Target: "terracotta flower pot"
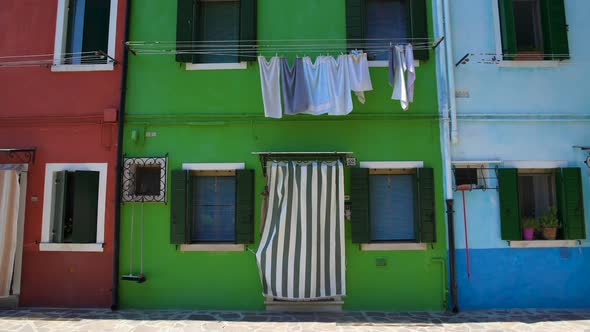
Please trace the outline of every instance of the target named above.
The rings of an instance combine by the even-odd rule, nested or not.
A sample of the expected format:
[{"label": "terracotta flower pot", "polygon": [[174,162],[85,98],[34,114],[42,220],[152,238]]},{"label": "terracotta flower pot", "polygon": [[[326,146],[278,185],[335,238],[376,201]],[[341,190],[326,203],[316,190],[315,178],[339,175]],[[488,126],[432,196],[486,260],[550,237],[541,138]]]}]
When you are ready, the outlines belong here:
[{"label": "terracotta flower pot", "polygon": [[557,232],[557,228],[553,227],[549,228],[543,228],[543,237],[547,240],[555,240],[556,238]]}]

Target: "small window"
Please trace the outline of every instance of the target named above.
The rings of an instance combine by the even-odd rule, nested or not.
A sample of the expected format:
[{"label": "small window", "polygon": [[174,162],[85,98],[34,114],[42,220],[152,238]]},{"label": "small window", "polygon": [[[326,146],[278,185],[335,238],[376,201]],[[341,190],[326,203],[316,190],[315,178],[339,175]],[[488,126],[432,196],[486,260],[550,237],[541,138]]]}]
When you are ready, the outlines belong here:
[{"label": "small window", "polygon": [[540,7],[539,0],[514,0],[514,12],[517,50],[520,52],[534,52],[542,54],[542,43],[543,37],[542,33]]},{"label": "small window", "polygon": [[[408,10],[405,0],[367,0],[366,17],[366,28],[367,48],[375,47],[383,43],[383,39],[396,40],[405,40],[408,36]],[[387,52],[369,53],[369,59],[374,60],[387,60],[388,55]],[[382,41],[375,41],[379,39]]]},{"label": "small window", "polygon": [[210,176],[206,175],[200,176],[197,174],[193,180],[193,204],[194,212],[192,232],[192,242],[196,243],[203,242],[235,242],[235,221],[236,199],[236,179],[234,175],[220,176]]},{"label": "small window", "polygon": [[50,241],[53,243],[95,243],[97,230],[98,198],[99,172],[91,171],[61,171],[54,174],[54,195],[53,200],[51,232]]},{"label": "small window", "polygon": [[[239,40],[239,1],[225,1],[203,0],[199,2],[198,22],[200,24],[198,29],[199,35],[199,40],[204,41],[232,41]],[[234,50],[221,52],[216,53],[228,53],[231,55],[206,54],[198,55],[198,63],[234,63],[238,61],[238,53],[233,46]],[[226,46],[227,50],[233,47]]]},{"label": "small window", "polygon": [[454,168],[455,182],[456,186],[468,185],[477,186],[478,184],[478,168]]},{"label": "small window", "polygon": [[414,182],[413,175],[387,175],[370,175],[370,217],[371,241],[413,241],[416,239],[415,226],[415,203]]},{"label": "small window", "polygon": [[553,173],[519,173],[518,179],[519,195],[519,203],[521,219],[534,218],[538,218],[548,212],[551,208],[556,206],[555,177]]},{"label": "small window", "polygon": [[136,168],[135,173],[135,189],[134,193],[138,196],[156,196],[160,194],[161,166],[156,164],[157,165],[145,166],[140,166]]}]

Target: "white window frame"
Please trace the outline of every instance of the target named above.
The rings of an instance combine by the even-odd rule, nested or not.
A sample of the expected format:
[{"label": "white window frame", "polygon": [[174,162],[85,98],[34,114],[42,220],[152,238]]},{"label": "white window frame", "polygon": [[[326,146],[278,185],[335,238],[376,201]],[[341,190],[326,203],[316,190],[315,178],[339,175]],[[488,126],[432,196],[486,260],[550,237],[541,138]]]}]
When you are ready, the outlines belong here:
[{"label": "white window frame", "polygon": [[[200,252],[205,251],[228,252],[239,252],[245,250],[245,244],[219,243],[211,243],[201,244],[195,243],[197,244],[183,244],[179,246],[180,251],[185,252]],[[182,169],[186,171],[233,171],[245,169],[245,163],[182,163]]]},{"label": "white window frame", "polygon": [[243,70],[247,69],[247,62],[238,62],[234,63],[186,63],[186,71],[207,70]]},{"label": "white window frame", "polygon": [[492,8],[495,42],[495,47],[496,59],[498,59],[498,68],[552,68],[557,67],[564,61],[550,60],[538,60],[524,61],[504,60],[503,57],[502,36],[500,18],[500,10],[498,0],[490,0]]},{"label": "white window frame", "polygon": [[[425,243],[410,242],[404,243],[393,242],[389,243],[385,242],[379,243],[361,243],[361,250],[364,251],[423,251],[427,250],[427,244]],[[371,161],[369,162],[360,162],[360,168],[377,169],[415,169],[424,168],[424,161]]]},{"label": "white window frame", "polygon": [[[67,36],[67,16],[66,14],[68,6],[70,0],[58,0],[55,38],[53,66],[50,68],[54,72],[87,71],[110,71],[114,70],[114,63],[111,61],[105,64],[62,64],[63,58],[63,54],[65,53]],[[110,0],[109,37],[107,54],[112,58],[115,59],[117,24],[117,20],[118,0]]]},{"label": "white window frame", "polygon": [[[103,252],[103,248],[105,232],[106,195],[107,187],[107,179],[108,163],[46,163],[42,221],[42,233],[39,251],[64,251],[87,252]],[[76,243],[52,243],[50,237],[52,225],[52,214],[54,206],[54,184],[56,172],[62,171],[94,171],[99,172],[98,203],[97,218],[97,228],[96,243],[86,243],[82,244]]]}]

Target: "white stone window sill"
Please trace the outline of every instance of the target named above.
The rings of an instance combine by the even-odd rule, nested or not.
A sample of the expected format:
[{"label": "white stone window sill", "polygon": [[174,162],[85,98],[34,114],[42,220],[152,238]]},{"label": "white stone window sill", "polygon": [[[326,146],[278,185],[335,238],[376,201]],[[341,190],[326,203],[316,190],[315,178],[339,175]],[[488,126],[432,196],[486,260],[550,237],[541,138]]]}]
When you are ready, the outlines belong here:
[{"label": "white stone window sill", "polygon": [[579,244],[579,240],[533,240],[531,241],[509,241],[509,246],[512,248],[545,248],[566,247],[575,247]]},{"label": "white stone window sill", "polygon": [[536,61],[521,61],[513,60],[511,61],[505,60],[498,62],[498,67],[503,68],[555,68],[559,66],[561,61],[548,60],[544,61],[540,60]]},{"label": "white stone window sill", "polygon": [[99,71],[114,71],[114,63],[108,63],[106,64],[85,64],[73,65],[69,64],[65,65],[54,65],[50,68],[52,72],[76,72]]},{"label": "white stone window sill", "polygon": [[72,252],[103,252],[103,244],[99,243],[82,244],[66,243],[41,243],[39,247],[39,251],[49,251]]},{"label": "white stone window sill", "polygon": [[423,251],[427,250],[427,244],[423,243],[365,243],[361,244],[361,251]]},{"label": "white stone window sill", "polygon": [[186,63],[186,71],[197,70],[242,70],[247,69],[247,62],[240,62],[238,63],[196,63],[198,64],[190,63]]},{"label": "white stone window sill", "polygon": [[180,251],[189,252],[201,252],[206,251],[227,252],[236,252],[245,251],[245,244],[184,244],[180,246]]},{"label": "white stone window sill", "polygon": [[[369,67],[386,68],[389,66],[389,62],[386,60],[376,60],[372,61],[368,61],[369,65]],[[414,62],[414,66],[416,67],[420,67],[420,62],[419,60],[415,60]]]}]

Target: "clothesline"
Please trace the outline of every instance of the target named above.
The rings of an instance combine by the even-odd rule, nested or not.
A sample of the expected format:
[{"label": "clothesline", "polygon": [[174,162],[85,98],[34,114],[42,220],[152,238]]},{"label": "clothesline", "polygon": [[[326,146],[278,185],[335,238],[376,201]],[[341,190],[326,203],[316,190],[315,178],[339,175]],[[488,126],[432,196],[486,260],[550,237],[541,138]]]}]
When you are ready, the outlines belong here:
[{"label": "clothesline", "polygon": [[342,39],[268,39],[246,40],[217,40],[195,41],[175,41],[177,40],[169,41],[127,41],[126,45],[141,44],[188,44],[211,43],[219,43],[234,42],[238,43],[251,42],[259,43],[264,42],[299,42],[310,41],[314,42],[319,41],[326,42],[330,42],[369,41],[385,41],[395,43],[405,43],[413,41],[434,41],[434,38],[346,38]]}]

